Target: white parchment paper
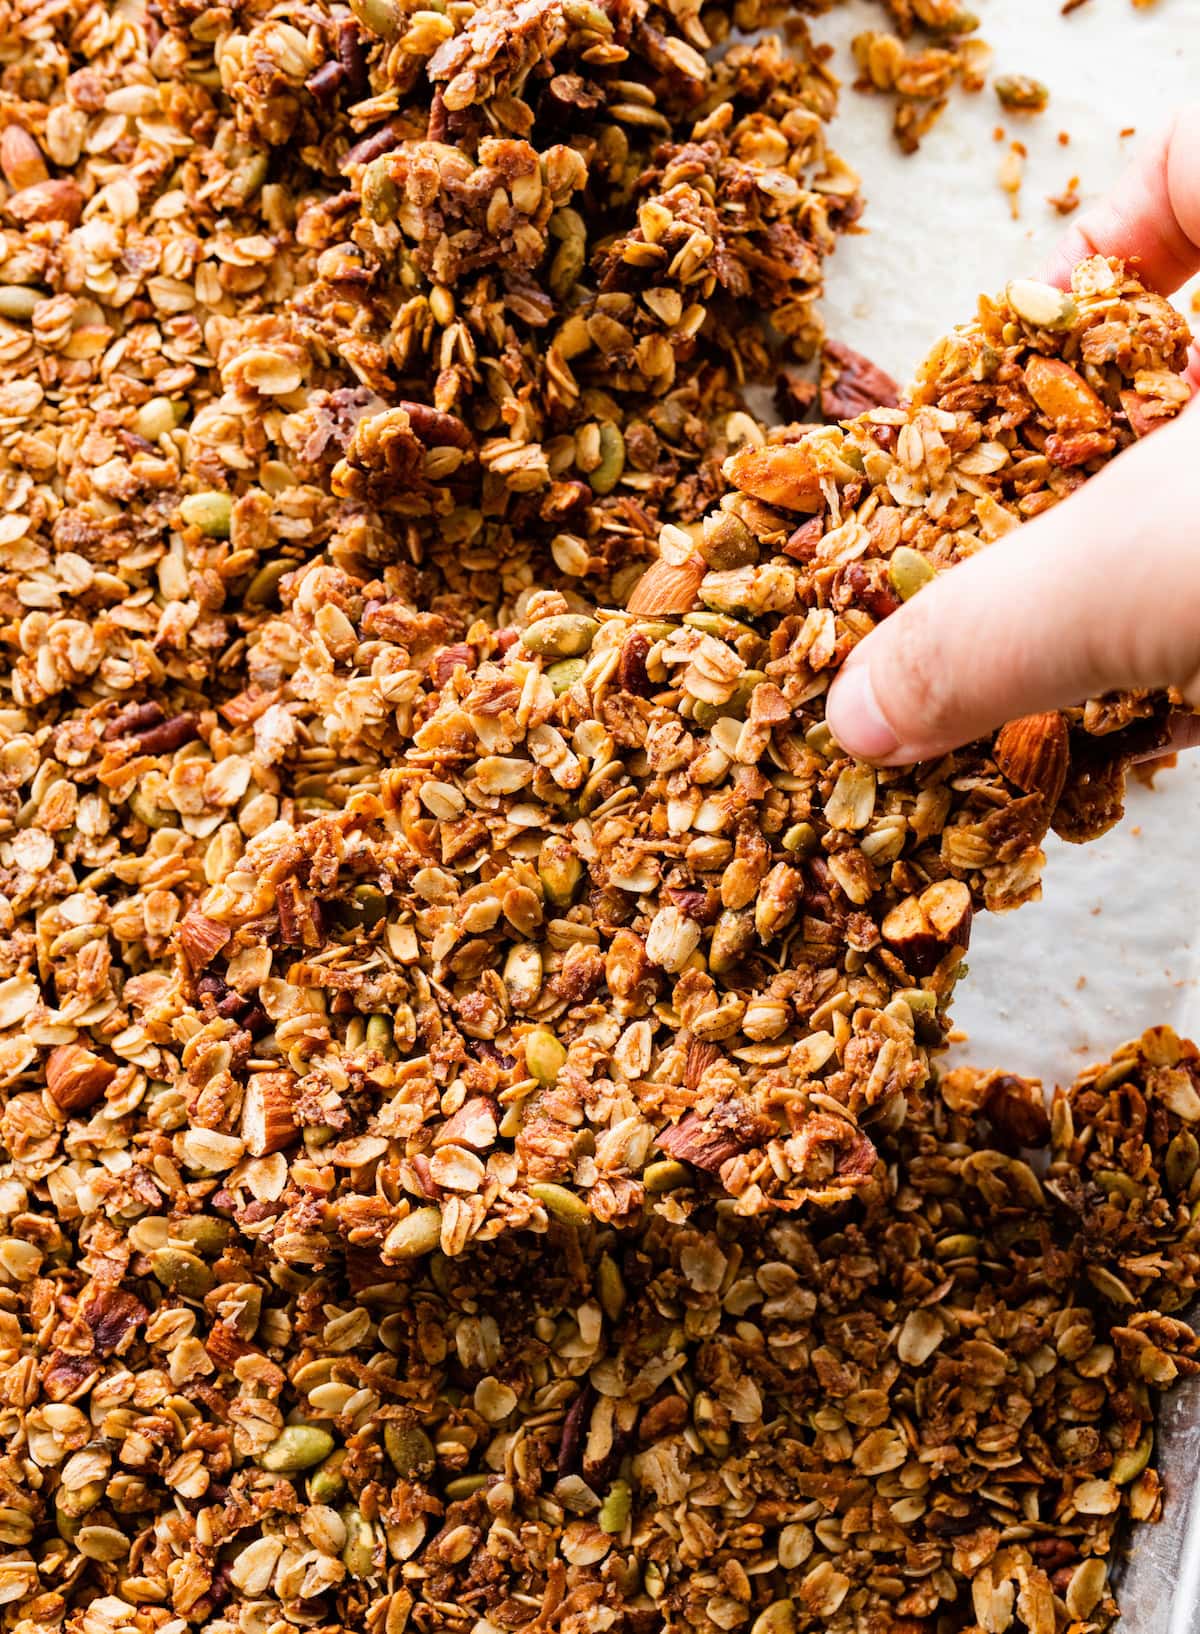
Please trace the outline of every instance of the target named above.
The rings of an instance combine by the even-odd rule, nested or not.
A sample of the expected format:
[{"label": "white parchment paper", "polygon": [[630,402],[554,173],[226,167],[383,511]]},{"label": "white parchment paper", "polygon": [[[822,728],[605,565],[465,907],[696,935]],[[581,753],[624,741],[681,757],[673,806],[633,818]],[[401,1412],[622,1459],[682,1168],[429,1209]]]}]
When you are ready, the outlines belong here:
[{"label": "white parchment paper", "polygon": [[[995,48],[996,72],[1031,74],[1050,85],[1051,106],[1038,118],[1005,112],[990,89],[974,98],[958,97],[912,159],[901,157],[889,140],[889,102],[845,92],[834,145],[864,175],[867,234],[843,243],[830,269],[825,309],[830,331],[905,380],[936,334],[972,312],[979,291],[1000,289],[1010,276],[1033,275],[1065,224],[1045,200],[1078,175],[1085,201],[1104,191],[1137,146],[1179,106],[1200,95],[1200,0],[1166,0],[1139,12],[1126,0],[1093,0],[1066,19],[1060,16],[1059,0],[978,0],[983,35]],[[1044,899],[1015,915],[977,920],[967,978],[957,995],[956,1020],[969,1033],[964,1058],[1061,1082],[1147,1026],[1161,1021],[1200,1037],[1196,925],[1200,912],[1200,757],[1162,775],[1154,792],[1133,786],[1125,825],[1098,843],[1077,849],[1050,842]],[[1200,1634],[1200,1503],[1192,1504],[1200,1469],[1200,1389],[1176,1395],[1161,1426],[1159,1460],[1171,1492],[1164,1524],[1139,1533],[1124,1574],[1125,1634]],[[818,34],[842,42],[835,64],[845,79],[854,75],[844,43],[860,28],[880,27],[878,7],[854,4],[817,24]],[[1001,158],[1013,138],[1029,149],[1018,221],[996,179]]]}]

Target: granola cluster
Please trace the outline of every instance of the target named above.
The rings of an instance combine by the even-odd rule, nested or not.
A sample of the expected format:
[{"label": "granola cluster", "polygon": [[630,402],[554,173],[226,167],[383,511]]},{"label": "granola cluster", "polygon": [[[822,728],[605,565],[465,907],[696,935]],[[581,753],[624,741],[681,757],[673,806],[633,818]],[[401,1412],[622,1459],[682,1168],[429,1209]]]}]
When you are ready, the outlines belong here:
[{"label": "granola cluster", "polygon": [[[1150,1390],[1192,1363],[1170,1314],[1193,1288],[1194,1052],[1160,1036],[1062,1101],[1044,1187],[1012,1153],[1043,1138],[1028,1085],[930,1073],[974,913],[1035,895],[1046,829],[1084,839],[1118,815],[1123,759],[1158,740],[1166,700],[1125,696],[1026,723],[915,773],[877,773],[844,757],[822,720],[827,684],[856,641],[932,576],[1059,498],[1182,404],[1183,321],[1118,268],[1091,262],[1069,296],[1022,283],[940,347],[904,407],[884,375],[820,334],[822,263],[862,208],[855,179],[824,139],[836,84],[805,24],[771,3],[544,0],[41,4],[0,2],[0,628],[9,656],[0,683],[0,1617],[13,1634],[269,1634],[287,1626],[480,1633],[846,1628],[918,1634],[967,1605],[986,1631],[1111,1616],[1104,1565],[1118,1513],[1156,1512],[1149,1458]],[[767,432],[746,404],[751,383],[846,425]],[[938,0],[887,0],[897,26],[972,32]]]},{"label": "granola cluster", "polygon": [[[18,1285],[3,1314],[6,1457],[0,1465],[4,1598],[23,1601],[20,1633],[118,1634],[202,1627],[213,1634],[282,1627],[644,1634],[660,1629],[756,1634],[1079,1633],[1113,1626],[1113,1540],[1123,1519],[1156,1519],[1163,1499],[1153,1460],[1155,1404],[1162,1390],[1200,1370],[1198,1339],[1177,1314],[1198,1286],[1200,1052],[1159,1028],[1057,1094],[1048,1119],[1040,1084],[996,1073],[951,1072],[903,1125],[882,1134],[878,1185],[838,1213],[748,1222],[716,1203],[683,1226],[652,1217],[636,1231],[558,1226],[549,1247],[513,1236],[457,1258],[429,1257],[409,1272],[382,1273],[369,1257],[285,1267],[272,1250],[271,1223],[286,1165],[278,1153],[245,1173],[250,1215],[218,1181],[191,1186],[127,1223],[63,1204],[59,1226],[34,1204],[45,1183],[38,1160],[15,1164],[4,1182],[3,1268]],[[1019,1153],[1032,1145],[1047,1152],[1043,1180]]]},{"label": "granola cluster", "polygon": [[[1175,310],[1106,260],[1079,268],[1072,294],[1021,282],[940,345],[920,372],[910,404],[735,453],[726,467],[734,489],[690,531],[670,524],[625,610],[598,610],[551,589],[524,597],[516,622],[433,650],[397,705],[373,687],[384,766],[369,789],[348,785],[339,811],[256,831],[180,920],[178,986],[189,1131],[174,1137],[191,1166],[233,1172],[248,1156],[291,1155],[272,1240],[284,1260],[318,1258],[342,1244],[387,1265],[552,1219],[633,1223],[647,1206],[681,1219],[717,1185],[744,1215],[843,1201],[875,1178],[877,1129],[897,1122],[925,1084],[976,911],[1014,908],[1037,894],[1046,832],[1086,840],[1119,817],[1127,757],[1160,741],[1167,705],[1162,695],[1096,699],[1076,710],[1012,723],[994,738],[912,771],[877,771],[844,755],[822,719],[828,683],[856,641],[934,576],[1068,495],[1108,458],[1183,406],[1187,328]],[[409,655],[384,639],[409,616],[321,564],[300,575],[288,614],[262,634],[273,652],[299,631],[310,656],[336,617],[341,648],[273,679],[319,722],[330,755],[351,759],[366,688]]]}]

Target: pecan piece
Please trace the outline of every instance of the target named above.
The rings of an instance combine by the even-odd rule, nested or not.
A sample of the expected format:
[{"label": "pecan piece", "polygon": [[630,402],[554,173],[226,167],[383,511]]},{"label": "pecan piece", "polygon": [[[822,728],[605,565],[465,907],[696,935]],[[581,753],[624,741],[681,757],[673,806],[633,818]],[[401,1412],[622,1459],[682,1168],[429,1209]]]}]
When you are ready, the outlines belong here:
[{"label": "pecan piece", "polygon": [[838,341],[828,340],[824,345],[820,400],[822,413],[828,421],[849,419],[877,407],[896,407],[899,401],[899,388],[893,378],[863,355]]},{"label": "pecan piece", "polygon": [[199,720],[195,712],[186,711],[137,733],[139,750],[144,753],[154,755],[172,752],[199,736]]},{"label": "pecan piece", "polygon": [[137,1327],[148,1319],[150,1311],[134,1294],[120,1287],[98,1287],[94,1296],[84,1309],[84,1317],[92,1331],[95,1350],[101,1355],[106,1356],[119,1352]]},{"label": "pecan piece", "polygon": [[52,1050],[46,1064],[46,1088],[61,1111],[70,1112],[86,1109],[100,1099],[116,1075],[116,1067],[82,1045],[71,1044],[59,1046]]}]

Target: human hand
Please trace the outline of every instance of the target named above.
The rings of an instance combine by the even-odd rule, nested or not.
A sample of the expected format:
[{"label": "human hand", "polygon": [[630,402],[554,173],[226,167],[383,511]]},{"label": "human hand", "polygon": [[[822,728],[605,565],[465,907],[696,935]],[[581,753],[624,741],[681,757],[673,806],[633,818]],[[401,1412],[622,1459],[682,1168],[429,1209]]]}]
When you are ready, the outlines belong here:
[{"label": "human hand", "polygon": [[[927,759],[988,733],[1009,719],[1073,704],[1114,689],[1176,685],[1190,703],[1200,708],[1200,411],[1194,404],[1180,418],[1128,450],[1073,496],[997,545],[940,576],[873,631],[853,652],[829,692],[826,719],[838,742],[851,753],[880,764],[903,765]],[[1181,113],[1126,174],[1108,198],[1081,216],[1057,251],[1045,277],[1066,287],[1074,264],[1094,253],[1138,260],[1139,277],[1162,294],[1171,294],[1200,268],[1200,105]],[[1200,743],[1200,721],[1186,716],[1174,746]],[[1200,350],[1194,350],[1188,379],[1200,388]]]}]

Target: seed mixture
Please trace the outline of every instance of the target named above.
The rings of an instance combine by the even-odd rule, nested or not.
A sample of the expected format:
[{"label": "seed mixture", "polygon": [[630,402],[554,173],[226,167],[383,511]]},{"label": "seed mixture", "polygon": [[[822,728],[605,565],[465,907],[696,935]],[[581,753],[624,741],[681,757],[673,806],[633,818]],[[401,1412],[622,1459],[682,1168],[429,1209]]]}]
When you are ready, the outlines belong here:
[{"label": "seed mixture", "polygon": [[[513,1236],[455,1259],[428,1257],[410,1277],[381,1278],[376,1267],[284,1266],[272,1251],[268,1214],[237,1220],[221,1192],[195,1186],[163,1212],[89,1223],[86,1260],[67,1265],[76,1218],[18,1212],[42,1186],[40,1164],[16,1163],[4,1184],[4,1208],[42,1230],[5,1256],[29,1294],[3,1314],[6,1372],[3,1594],[23,1603],[20,1630],[66,1627],[84,1634],[202,1627],[216,1634],[290,1626],[504,1630],[743,1630],[759,1633],[1078,1633],[1112,1626],[1112,1542],[1122,1518],[1156,1519],[1163,1497],[1152,1459],[1157,1394],[1199,1367],[1196,1335],[1177,1315],[1196,1290],[1200,1053],[1160,1028],[1057,1094],[1048,1119],[1040,1084],[997,1073],[950,1072],[905,1123],[884,1132],[878,1184],[840,1212],[746,1223],[719,1202],[685,1225],[652,1218],[635,1232],[558,1226],[548,1249]],[[1028,1146],[1047,1150],[1042,1179],[1017,1153]]]},{"label": "seed mixture", "polygon": [[[1184,324],[1119,268],[1089,262],[1071,295],[1018,283],[933,354],[908,405],[882,371],[820,331],[822,262],[862,212],[856,177],[825,142],[837,81],[793,8],[544,0],[277,7],[121,2],[6,10],[0,132],[0,623],[8,654],[0,716],[0,1367],[4,1369],[0,1606],[15,1634],[263,1634],[288,1626],[471,1631],[864,1628],[942,1634],[938,1617],[1043,1631],[1112,1617],[1103,1565],[1119,1513],[1156,1513],[1147,1429],[1155,1387],[1193,1354],[1167,1315],[1191,1293],[1192,1051],[1160,1034],[1125,1053],[1121,1072],[1157,1108],[1144,1152],[1105,1078],[1056,1114],[1054,1166],[1041,1191],[1011,1148],[1043,1139],[1030,1085],[932,1070],[974,913],[1034,896],[1048,827],[1082,840],[1117,819],[1125,760],[1161,740],[1166,699],[1124,697],[1024,723],[916,773],[876,773],[843,757],[823,723],[823,693],[854,642],[937,572],[1046,507],[1183,404]],[[937,0],[887,0],[896,31],[972,37],[974,22]],[[745,392],[766,382],[789,423],[813,411],[846,425],[764,431]]]}]

